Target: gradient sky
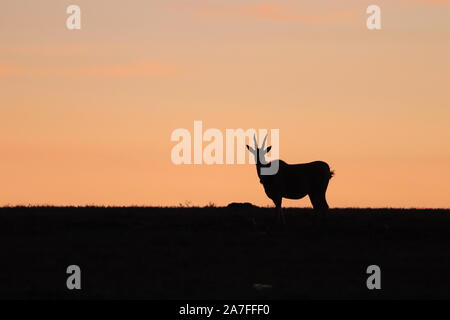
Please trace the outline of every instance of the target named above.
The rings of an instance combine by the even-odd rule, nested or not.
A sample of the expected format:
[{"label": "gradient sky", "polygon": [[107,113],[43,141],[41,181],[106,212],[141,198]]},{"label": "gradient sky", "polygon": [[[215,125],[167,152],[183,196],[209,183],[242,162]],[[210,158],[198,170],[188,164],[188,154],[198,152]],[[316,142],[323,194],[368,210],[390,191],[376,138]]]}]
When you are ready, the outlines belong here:
[{"label": "gradient sky", "polygon": [[[270,205],[252,165],[173,165],[169,156],[175,143],[170,141],[171,132],[178,128],[193,129],[193,120],[202,120],[205,128],[280,128],[281,158],[291,164],[324,159],[336,172],[327,193],[330,207],[450,207],[450,0],[345,1],[167,0],[162,1],[82,0],[2,0],[0,17],[0,205],[37,204],[60,205],[176,205],[180,203],[225,205],[233,201]],[[366,27],[366,7],[376,3],[382,8],[382,31],[369,31]],[[71,4],[80,5],[82,12],[82,30],[67,31],[65,8]],[[283,202],[288,206],[311,206],[306,199]]]}]

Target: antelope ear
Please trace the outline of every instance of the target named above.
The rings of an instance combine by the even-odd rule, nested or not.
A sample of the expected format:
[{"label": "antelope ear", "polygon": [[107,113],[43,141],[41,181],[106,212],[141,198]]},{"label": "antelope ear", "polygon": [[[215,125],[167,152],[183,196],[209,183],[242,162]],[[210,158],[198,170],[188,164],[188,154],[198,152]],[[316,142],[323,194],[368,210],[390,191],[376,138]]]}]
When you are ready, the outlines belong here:
[{"label": "antelope ear", "polygon": [[246,145],[247,148],[250,152],[255,153],[255,150],[251,147],[248,145]]},{"label": "antelope ear", "polygon": [[271,152],[270,151],[272,147],[273,146],[271,146],[267,147],[267,149],[265,151],[265,153]]}]

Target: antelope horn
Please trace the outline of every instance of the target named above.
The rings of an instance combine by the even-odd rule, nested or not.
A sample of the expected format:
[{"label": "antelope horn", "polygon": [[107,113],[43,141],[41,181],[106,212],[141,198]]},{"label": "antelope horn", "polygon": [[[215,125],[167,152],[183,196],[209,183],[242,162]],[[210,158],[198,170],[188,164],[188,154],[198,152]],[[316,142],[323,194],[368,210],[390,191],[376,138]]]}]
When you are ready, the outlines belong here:
[{"label": "antelope horn", "polygon": [[257,144],[256,134],[254,134],[254,140],[255,148],[258,148],[258,142]]},{"label": "antelope horn", "polygon": [[262,144],[261,149],[264,149],[267,137],[267,133],[266,136],[265,136]]}]

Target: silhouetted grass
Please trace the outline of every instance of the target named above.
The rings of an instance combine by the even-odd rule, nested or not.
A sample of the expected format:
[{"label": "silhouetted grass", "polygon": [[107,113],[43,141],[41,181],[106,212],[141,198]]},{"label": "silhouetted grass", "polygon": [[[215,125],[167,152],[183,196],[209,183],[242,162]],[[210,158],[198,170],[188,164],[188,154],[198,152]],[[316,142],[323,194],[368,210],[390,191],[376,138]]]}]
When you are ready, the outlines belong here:
[{"label": "silhouetted grass", "polygon": [[[215,207],[211,204],[205,208],[182,207],[171,208],[147,207],[0,207],[1,262],[0,267],[0,298],[142,298],[146,299],[265,298],[313,299],[320,298],[450,298],[450,211],[439,209],[332,209],[324,219],[320,219],[309,209],[286,208],[287,227],[283,228],[275,223],[274,208],[231,208]],[[74,263],[82,268],[82,291],[70,291],[66,289],[66,267]],[[380,265],[382,272],[382,291],[369,291],[366,287],[366,267],[372,264]],[[269,284],[271,288],[257,291],[253,284]]]}]

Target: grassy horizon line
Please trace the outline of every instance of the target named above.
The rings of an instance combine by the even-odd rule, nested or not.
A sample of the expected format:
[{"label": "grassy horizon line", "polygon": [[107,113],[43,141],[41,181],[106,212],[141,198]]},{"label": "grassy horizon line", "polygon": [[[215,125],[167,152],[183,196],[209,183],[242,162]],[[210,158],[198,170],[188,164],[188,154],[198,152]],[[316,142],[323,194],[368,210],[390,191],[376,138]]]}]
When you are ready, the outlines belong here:
[{"label": "grassy horizon line", "polygon": [[[185,204],[167,206],[149,205],[72,205],[35,205],[33,204],[25,205],[19,204],[21,205],[4,205],[0,206],[0,209],[23,208],[58,208],[65,209],[63,208],[91,209],[95,208],[104,209],[124,209],[128,208],[137,209],[135,208],[144,209],[274,209],[274,206],[258,206],[250,204],[246,207],[240,207],[217,206],[213,204],[199,206],[201,205],[183,205]],[[435,211],[437,210],[450,211],[450,208],[441,207],[443,208],[435,207],[436,208],[417,207],[387,207],[338,207],[330,208],[329,211],[352,210],[412,210],[410,211],[417,210],[431,210]],[[291,210],[314,210],[310,207],[285,207],[282,209]]]}]

